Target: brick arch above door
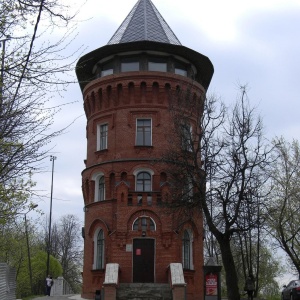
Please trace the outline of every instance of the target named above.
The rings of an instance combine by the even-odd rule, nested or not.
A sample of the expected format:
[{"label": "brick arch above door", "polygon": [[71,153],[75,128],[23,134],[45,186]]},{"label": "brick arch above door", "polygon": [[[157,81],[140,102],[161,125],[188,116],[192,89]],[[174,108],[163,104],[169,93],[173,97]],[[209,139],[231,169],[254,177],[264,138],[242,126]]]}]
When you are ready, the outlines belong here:
[{"label": "brick arch above door", "polygon": [[152,219],[155,222],[156,226],[156,231],[161,232],[162,228],[162,223],[160,217],[154,212],[150,210],[144,209],[137,211],[131,215],[128,219],[127,226],[127,231],[131,231],[132,229],[133,222],[138,218],[144,217],[148,217]]}]

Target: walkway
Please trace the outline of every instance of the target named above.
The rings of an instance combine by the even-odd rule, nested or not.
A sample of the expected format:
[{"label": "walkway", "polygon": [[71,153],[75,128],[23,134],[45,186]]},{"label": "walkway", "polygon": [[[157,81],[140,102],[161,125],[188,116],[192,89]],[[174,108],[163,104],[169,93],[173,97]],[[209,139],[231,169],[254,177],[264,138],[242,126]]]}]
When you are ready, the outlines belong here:
[{"label": "walkway", "polygon": [[78,295],[74,295],[75,294],[71,295],[57,296],[45,296],[32,299],[35,300],[47,300],[45,299],[54,300],[83,300],[85,299],[80,297],[82,296]]}]

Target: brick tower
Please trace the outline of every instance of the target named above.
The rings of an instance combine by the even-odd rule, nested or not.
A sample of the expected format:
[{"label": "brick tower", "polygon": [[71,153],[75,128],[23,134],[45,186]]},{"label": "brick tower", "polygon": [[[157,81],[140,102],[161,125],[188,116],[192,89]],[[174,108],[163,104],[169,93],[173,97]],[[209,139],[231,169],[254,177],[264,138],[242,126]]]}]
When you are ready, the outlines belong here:
[{"label": "brick tower", "polygon": [[[176,292],[171,266],[178,267],[179,276],[182,269],[184,277],[183,282],[179,282],[184,289],[188,299],[203,299],[203,226],[201,217],[185,220],[180,218],[174,213],[166,213],[162,205],[169,188],[167,175],[164,164],[152,162],[160,159],[169,146],[166,135],[170,127],[169,92],[192,83],[193,92],[199,96],[205,94],[213,74],[213,66],[207,57],[182,45],[150,0],[139,0],[108,43],[108,44],[81,57],[77,65],[76,72],[83,95],[86,116],[87,156],[82,174],[82,185],[84,201],[85,223],[83,232],[84,240],[84,256],[82,297],[94,300],[96,291],[105,290],[104,299],[115,299],[113,289],[118,289],[121,283],[142,283],[167,284],[173,289],[173,299],[180,299]],[[110,275],[117,276],[117,282],[109,282]],[[110,291],[110,285],[116,285]]]}]

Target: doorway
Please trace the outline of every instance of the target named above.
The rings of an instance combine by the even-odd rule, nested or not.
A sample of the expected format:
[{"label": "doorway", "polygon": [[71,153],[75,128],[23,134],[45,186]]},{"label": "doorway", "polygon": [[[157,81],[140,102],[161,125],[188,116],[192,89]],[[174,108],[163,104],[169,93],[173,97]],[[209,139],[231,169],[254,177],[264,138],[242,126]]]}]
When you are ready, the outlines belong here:
[{"label": "doorway", "polygon": [[134,239],[133,242],[133,282],[138,283],[153,283],[154,281],[154,239]]}]

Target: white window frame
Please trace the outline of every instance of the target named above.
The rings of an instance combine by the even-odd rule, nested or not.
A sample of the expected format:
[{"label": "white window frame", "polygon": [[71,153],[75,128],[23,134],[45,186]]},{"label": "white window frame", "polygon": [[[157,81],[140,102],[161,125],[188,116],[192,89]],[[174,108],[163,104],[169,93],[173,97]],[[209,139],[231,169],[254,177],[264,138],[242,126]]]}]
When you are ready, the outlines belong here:
[{"label": "white window frame", "polygon": [[[135,191],[143,193],[152,192],[153,188],[153,179],[154,171],[150,169],[144,168],[140,168],[136,169],[133,173],[133,174],[135,177]],[[137,177],[139,173],[143,173],[141,172],[145,172],[150,174],[151,181],[150,186],[150,190],[148,191],[137,191]]]},{"label": "white window frame", "polygon": [[[191,230],[190,229],[186,229],[183,231],[182,244],[182,264],[184,269],[193,270],[194,270],[193,259],[193,234]],[[189,254],[188,252],[189,256],[188,266],[185,265],[185,250],[184,239],[184,235],[185,231],[189,236],[189,250],[188,248]]]},{"label": "white window frame", "polygon": [[156,231],[157,226],[155,221],[153,220],[154,219],[146,215],[141,215],[143,216],[138,217],[133,221],[132,226],[132,231],[138,231],[134,229],[134,226],[136,222],[140,222],[141,217],[142,218],[146,218],[150,221],[147,223],[147,227],[149,225],[150,227],[150,222],[152,222],[154,226],[154,230],[151,231]]},{"label": "white window frame", "polygon": [[[99,151],[103,150],[108,149],[108,123],[97,124],[97,151]],[[105,130],[106,135],[104,136],[104,140],[105,142],[103,143],[102,133],[104,132],[102,130],[104,127],[106,127],[106,132]]]},{"label": "white window frame", "polygon": [[[136,121],[136,134],[135,145],[138,146],[152,146],[152,118],[137,118]],[[142,143],[144,144],[138,144],[138,121],[142,121],[145,120],[150,120],[150,143],[149,145]],[[144,139],[146,133],[147,132],[143,131],[143,141]]]},{"label": "white window frame", "polygon": [[[105,237],[104,232],[102,228],[98,228],[95,232],[94,237],[94,257],[93,266],[93,270],[100,269],[104,269],[105,259]],[[102,231],[103,237],[103,243],[101,251],[102,257],[102,259],[100,263],[100,268],[98,268],[99,263],[98,242],[98,236],[101,231]]]},{"label": "white window frame", "polygon": [[103,200],[100,200],[102,201],[106,200],[105,195],[106,195],[106,191],[105,180],[104,173],[100,172],[101,173],[97,173],[92,176],[92,180],[96,181],[95,182],[95,189],[94,202],[98,202],[100,201],[99,199],[99,183],[101,182],[99,182],[102,177],[104,177],[104,189],[103,191],[104,195]]}]

